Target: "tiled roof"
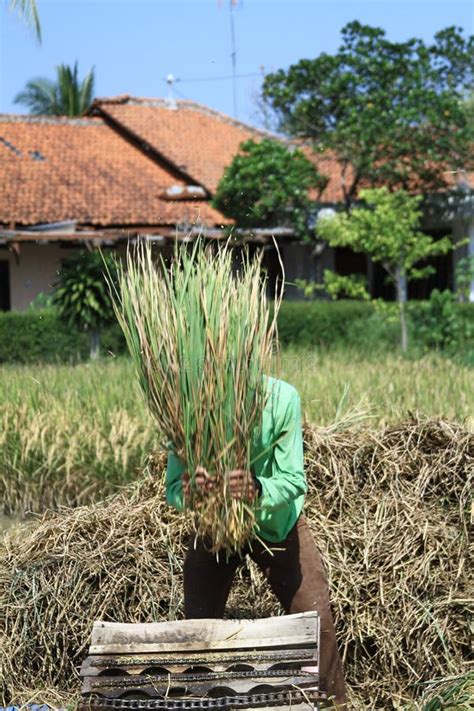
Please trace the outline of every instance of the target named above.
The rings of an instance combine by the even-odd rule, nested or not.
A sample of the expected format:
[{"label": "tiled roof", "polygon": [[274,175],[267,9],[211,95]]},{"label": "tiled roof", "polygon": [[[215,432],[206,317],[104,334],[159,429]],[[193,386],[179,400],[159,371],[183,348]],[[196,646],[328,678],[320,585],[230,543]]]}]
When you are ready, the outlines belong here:
[{"label": "tiled roof", "polygon": [[145,143],[195,182],[203,186],[211,193],[215,191],[224,171],[238,151],[240,144],[250,138],[274,137],[273,134],[258,130],[235,120],[226,115],[194,102],[182,100],[172,102],[161,99],[147,99],[125,96],[108,99],[96,99],[91,107],[90,112],[103,117],[126,130]]},{"label": "tiled roof", "polygon": [[201,221],[211,225],[223,223],[223,217],[204,200],[186,201],[171,201],[161,197],[166,190],[175,185],[185,186],[186,181],[175,175],[142,152],[98,118],[81,118],[75,119],[0,115],[0,223],[27,225],[73,219],[83,224],[100,225],[154,225]]},{"label": "tiled roof", "polygon": [[[0,224],[28,225],[74,220],[81,225],[111,227],[175,225],[179,223],[202,223],[211,226],[229,223],[201,194],[212,196],[224,171],[245,139],[270,137],[285,140],[270,133],[252,128],[210,108],[188,101],[170,101],[122,96],[95,100],[88,111],[89,117],[73,118],[39,117],[0,115]],[[341,165],[332,153],[317,154],[307,143],[295,142],[329,180],[322,194],[313,194],[314,198],[327,203],[343,202]],[[347,185],[352,181],[352,170],[349,166],[346,177]]]},{"label": "tiled roof", "polygon": [[[305,143],[297,142],[299,148],[309,160],[315,164],[320,174],[328,178],[327,185],[321,193],[315,192],[312,197],[320,201],[333,204],[343,202],[344,198],[342,187],[343,182],[342,167],[340,162],[338,162],[334,154],[329,152],[321,153],[315,152],[309,144]],[[353,168],[349,166],[345,178],[348,185],[353,177]]]},{"label": "tiled roof", "polygon": [[[354,169],[352,165],[347,165],[344,176],[342,163],[338,161],[336,154],[330,151],[323,153],[318,153],[306,142],[297,141],[298,146],[306,156],[310,160],[316,165],[320,173],[328,178],[328,182],[321,194],[314,194],[313,198],[323,202],[335,204],[344,202],[344,195],[342,187],[344,183],[349,187],[354,179]],[[442,177],[446,186],[456,186],[463,182],[474,189],[474,173],[467,171],[443,171],[443,166],[438,168],[442,172]],[[414,174],[407,188],[414,193],[420,192],[420,182]],[[358,190],[369,186],[368,181],[361,179],[358,184]]]},{"label": "tiled roof", "polygon": [[[126,95],[105,99],[96,99],[90,108],[89,113],[101,116],[130,133],[173,164],[178,170],[204,187],[211,193],[215,191],[224,171],[237,153],[242,142],[251,138],[258,140],[266,137],[284,141],[281,137],[266,131],[256,129],[233,119],[222,113],[188,100],[170,100],[132,97]],[[341,184],[341,166],[332,154],[315,154],[308,144],[300,146],[307,157],[317,165],[319,172],[329,177],[329,183],[319,198],[327,202],[339,202],[343,200]]]}]

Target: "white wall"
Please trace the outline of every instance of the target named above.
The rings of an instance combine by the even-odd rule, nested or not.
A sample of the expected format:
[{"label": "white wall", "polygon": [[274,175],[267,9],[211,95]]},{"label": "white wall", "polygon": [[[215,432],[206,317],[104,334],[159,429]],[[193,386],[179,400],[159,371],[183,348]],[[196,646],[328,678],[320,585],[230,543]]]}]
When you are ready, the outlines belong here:
[{"label": "white wall", "polygon": [[20,252],[18,256],[9,250],[1,250],[0,259],[8,259],[10,267],[10,292],[11,310],[20,311],[26,309],[33,299],[41,292],[47,293],[52,291],[52,286],[57,277],[57,271],[60,265],[60,260],[70,254],[72,250],[66,250],[52,243],[42,245],[26,243],[20,243]]},{"label": "white wall", "polygon": [[[53,289],[53,285],[56,280],[61,261],[74,253],[76,249],[62,247],[54,243],[39,244],[25,243],[20,243],[20,251],[18,256],[8,249],[0,248],[0,259],[9,261],[10,277],[10,305],[12,311],[20,311],[26,309],[39,293],[50,293]],[[126,257],[126,246],[122,244],[117,247],[116,253],[122,260]],[[163,252],[162,246],[156,246],[156,252]],[[173,245],[169,245],[167,250],[171,253]],[[77,248],[83,250],[83,246]]]}]

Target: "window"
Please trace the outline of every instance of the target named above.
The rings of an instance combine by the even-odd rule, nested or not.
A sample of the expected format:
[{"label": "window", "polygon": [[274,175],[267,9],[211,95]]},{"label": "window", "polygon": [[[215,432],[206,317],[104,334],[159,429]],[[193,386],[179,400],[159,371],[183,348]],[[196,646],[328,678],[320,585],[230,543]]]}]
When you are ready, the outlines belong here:
[{"label": "window", "polygon": [[10,300],[10,279],[9,262],[5,260],[0,260],[0,311],[9,311],[11,307]]}]

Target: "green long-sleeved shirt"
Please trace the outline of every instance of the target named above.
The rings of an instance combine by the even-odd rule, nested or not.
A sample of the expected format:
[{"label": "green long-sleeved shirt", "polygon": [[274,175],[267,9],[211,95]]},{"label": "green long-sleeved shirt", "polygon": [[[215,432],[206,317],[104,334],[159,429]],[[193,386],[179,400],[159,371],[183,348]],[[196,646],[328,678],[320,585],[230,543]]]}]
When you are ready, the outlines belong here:
[{"label": "green long-sleeved shirt", "polygon": [[[295,388],[283,381],[266,376],[265,380],[269,395],[263,413],[260,435],[252,445],[251,454],[253,472],[261,484],[262,489],[257,514],[257,534],[266,541],[276,543],[284,540],[296,522],[301,512],[307,488],[303,464],[303,446],[300,398]],[[182,475],[185,467],[173,451],[169,451],[166,478],[166,501],[180,511],[184,509],[182,486]]]}]

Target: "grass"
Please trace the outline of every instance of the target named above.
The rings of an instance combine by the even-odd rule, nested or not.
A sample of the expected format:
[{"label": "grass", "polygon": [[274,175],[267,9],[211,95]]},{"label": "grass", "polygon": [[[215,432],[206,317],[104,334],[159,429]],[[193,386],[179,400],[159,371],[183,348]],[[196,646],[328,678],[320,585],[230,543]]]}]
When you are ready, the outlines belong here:
[{"label": "grass", "polygon": [[[0,366],[0,495],[6,513],[23,514],[26,510],[39,511],[62,504],[73,505],[99,500],[117,487],[135,478],[150,451],[159,445],[157,428],[147,410],[136,383],[131,360],[123,358],[78,365]],[[474,426],[474,379],[472,369],[434,355],[411,361],[392,354],[374,357],[356,351],[338,350],[331,353],[313,350],[287,349],[280,355],[280,376],[298,387],[307,419],[314,424],[326,426],[337,420],[360,422],[376,427],[398,422],[410,411],[461,422],[471,430]]]},{"label": "grass", "polygon": [[146,413],[129,364],[125,360],[119,363],[107,362],[74,367],[49,365],[40,367],[18,366],[3,366],[0,370],[0,491],[5,513],[37,512],[62,505],[77,505],[102,498],[121,484],[128,482],[142,469],[147,453],[157,445],[156,428]]},{"label": "grass", "polygon": [[409,360],[397,354],[364,354],[357,350],[338,349],[332,352],[312,350],[286,349],[281,356],[281,377],[295,385],[300,392],[306,417],[311,423],[326,426],[334,420],[341,404],[345,410],[360,408],[370,411],[372,424],[378,426],[394,423],[405,417],[408,412],[420,412],[429,417],[442,417],[464,423],[470,428],[474,426],[474,374],[473,369],[433,354],[414,360]]}]

